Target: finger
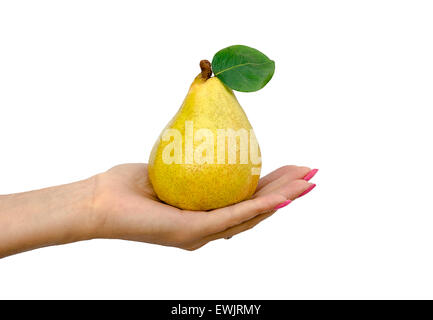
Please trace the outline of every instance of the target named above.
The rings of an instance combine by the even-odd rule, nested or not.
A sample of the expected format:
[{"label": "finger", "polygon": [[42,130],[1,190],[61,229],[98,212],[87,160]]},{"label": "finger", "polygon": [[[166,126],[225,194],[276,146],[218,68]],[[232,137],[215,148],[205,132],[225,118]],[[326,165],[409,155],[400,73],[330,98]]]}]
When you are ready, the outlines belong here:
[{"label": "finger", "polygon": [[[260,214],[253,218],[238,225],[229,228],[223,231],[207,236],[197,244],[197,248],[201,247],[211,241],[223,238],[228,239],[232,238],[235,235],[245,231],[249,230],[254,227],[261,222],[274,214],[277,210],[275,208],[271,211]],[[301,180],[294,183],[298,185],[297,191],[290,200],[293,200],[305,194],[314,188],[315,184],[305,183]],[[281,189],[282,193],[287,192]]]},{"label": "finger", "polygon": [[258,224],[275,213],[275,210],[270,212],[259,215],[252,219],[239,225],[230,228],[224,231],[214,234],[208,236],[204,238],[194,245],[190,250],[195,250],[203,246],[212,241],[223,238],[229,239],[233,236],[240,233],[251,229]]},{"label": "finger", "polygon": [[273,210],[273,211],[266,213],[261,214],[245,222],[230,228],[224,231],[213,234],[206,237],[200,242],[208,243],[208,242],[223,238],[230,238],[238,234],[251,229],[264,220],[273,215],[276,211]]},{"label": "finger", "polygon": [[261,196],[265,194],[271,193],[285,185],[286,185],[295,180],[302,180],[307,181],[303,178],[305,177],[305,172],[312,172],[306,167],[297,167],[289,173],[287,173],[283,175],[269,183],[260,190],[253,195],[253,198]]},{"label": "finger", "polygon": [[218,209],[200,216],[202,233],[206,236],[206,235],[223,231],[231,227],[251,219],[262,213],[271,211],[279,204],[289,199],[294,199],[303,192],[308,189],[311,184],[303,180],[296,180],[287,184],[272,192],[250,200],[247,200],[229,207]]},{"label": "finger", "polygon": [[256,192],[260,191],[262,188],[283,176],[286,176],[288,180],[302,179],[310,170],[310,168],[291,165],[286,165],[274,171],[262,178],[260,180],[256,189]]},{"label": "finger", "polygon": [[[207,235],[202,239],[195,243],[189,250],[195,250],[203,246],[209,242],[215,240],[222,238],[230,239],[232,236],[252,228],[259,223],[272,215],[276,212],[275,207],[273,210],[260,214],[240,224],[230,227],[227,229],[213,234]],[[290,198],[295,199],[301,196],[313,188],[316,184],[305,183],[301,180],[298,180],[292,184],[296,184],[296,192]],[[283,188],[280,192],[284,194],[289,191]]]}]

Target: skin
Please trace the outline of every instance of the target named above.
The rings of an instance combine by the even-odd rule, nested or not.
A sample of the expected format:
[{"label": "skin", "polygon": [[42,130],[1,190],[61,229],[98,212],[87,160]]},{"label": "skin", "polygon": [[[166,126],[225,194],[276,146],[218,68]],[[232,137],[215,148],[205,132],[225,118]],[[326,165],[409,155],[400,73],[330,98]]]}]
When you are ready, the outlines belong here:
[{"label": "skin", "polygon": [[211,241],[232,236],[250,229],[273,214],[277,205],[289,199],[294,200],[312,184],[302,179],[310,170],[306,167],[290,166],[281,167],[260,180],[256,191],[252,198],[230,206],[210,211],[187,211],[170,206],[159,201],[154,192],[147,176],[147,164],[121,164],[105,172],[79,182],[29,192],[0,196],[0,258],[21,252],[42,247],[98,238],[123,239],[176,247],[188,250],[196,250]]}]

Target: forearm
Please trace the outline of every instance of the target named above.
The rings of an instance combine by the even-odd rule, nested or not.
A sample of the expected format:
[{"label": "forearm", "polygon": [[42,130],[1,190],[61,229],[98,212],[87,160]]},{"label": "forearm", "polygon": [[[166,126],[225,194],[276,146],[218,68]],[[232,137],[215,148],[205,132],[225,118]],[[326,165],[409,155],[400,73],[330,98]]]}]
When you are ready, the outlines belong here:
[{"label": "forearm", "polygon": [[0,258],[20,252],[46,246],[62,244],[89,239],[95,226],[95,218],[92,211],[94,184],[94,178],[69,184],[23,193],[0,196]]}]

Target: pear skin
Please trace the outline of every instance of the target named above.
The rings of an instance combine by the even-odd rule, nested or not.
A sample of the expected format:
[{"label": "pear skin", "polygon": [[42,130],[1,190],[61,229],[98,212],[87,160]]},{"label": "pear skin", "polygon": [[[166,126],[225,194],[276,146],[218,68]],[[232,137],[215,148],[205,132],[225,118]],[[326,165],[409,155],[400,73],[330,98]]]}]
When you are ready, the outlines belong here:
[{"label": "pear skin", "polygon": [[[261,166],[260,150],[247,117],[231,89],[226,86],[216,77],[211,77],[210,63],[204,59],[200,65],[203,71],[195,78],[182,105],[179,110],[160,135],[153,148],[149,159],[148,172],[151,183],[159,199],[168,204],[185,210],[209,210],[227,206],[249,198],[254,194],[259,179]],[[249,136],[242,135],[247,132]]]}]

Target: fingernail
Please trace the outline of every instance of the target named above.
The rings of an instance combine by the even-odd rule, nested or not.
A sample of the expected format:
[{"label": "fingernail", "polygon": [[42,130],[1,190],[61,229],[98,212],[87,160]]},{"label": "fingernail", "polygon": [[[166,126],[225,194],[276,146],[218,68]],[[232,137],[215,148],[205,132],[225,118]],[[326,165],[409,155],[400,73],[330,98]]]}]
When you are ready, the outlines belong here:
[{"label": "fingernail", "polygon": [[311,186],[310,184],[310,188],[309,186],[305,191],[301,193],[298,197],[299,198],[305,195],[315,188],[316,186],[316,184],[312,184]]},{"label": "fingernail", "polygon": [[303,179],[306,181],[308,181],[313,178],[318,171],[318,169],[312,169]]},{"label": "fingernail", "polygon": [[287,200],[277,205],[274,209],[275,210],[277,210],[286,206],[292,202],[292,200],[288,199],[290,200]]}]

